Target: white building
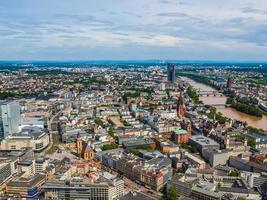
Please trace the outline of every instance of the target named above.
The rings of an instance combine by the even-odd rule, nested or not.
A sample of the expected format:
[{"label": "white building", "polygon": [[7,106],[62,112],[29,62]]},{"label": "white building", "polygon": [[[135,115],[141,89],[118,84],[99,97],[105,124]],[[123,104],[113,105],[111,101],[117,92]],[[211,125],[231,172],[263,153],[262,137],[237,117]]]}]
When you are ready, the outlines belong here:
[{"label": "white building", "polygon": [[2,142],[1,140],[0,149],[3,150],[19,150],[27,148],[31,148],[35,151],[40,152],[46,148],[49,144],[49,142],[50,142],[48,133],[37,127],[33,127],[29,126],[30,127],[24,127],[21,131],[21,132],[7,136]]}]

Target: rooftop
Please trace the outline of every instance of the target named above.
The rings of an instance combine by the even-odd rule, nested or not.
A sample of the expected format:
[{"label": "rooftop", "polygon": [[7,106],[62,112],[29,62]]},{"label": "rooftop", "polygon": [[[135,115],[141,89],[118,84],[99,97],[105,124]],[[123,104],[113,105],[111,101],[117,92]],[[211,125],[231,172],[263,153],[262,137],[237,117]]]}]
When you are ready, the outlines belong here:
[{"label": "rooftop", "polygon": [[23,128],[22,129],[19,133],[13,134],[8,137],[10,139],[16,139],[21,138],[21,139],[29,137],[31,137],[35,139],[39,138],[40,136],[44,134],[43,128],[42,130],[41,128],[34,126],[27,126]]},{"label": "rooftop", "polygon": [[194,141],[201,145],[218,145],[219,147],[219,144],[213,140],[209,138],[202,135],[194,135],[189,139]]},{"label": "rooftop", "polygon": [[181,129],[174,130],[174,133],[177,134],[186,134],[188,132],[186,130],[182,129]]}]

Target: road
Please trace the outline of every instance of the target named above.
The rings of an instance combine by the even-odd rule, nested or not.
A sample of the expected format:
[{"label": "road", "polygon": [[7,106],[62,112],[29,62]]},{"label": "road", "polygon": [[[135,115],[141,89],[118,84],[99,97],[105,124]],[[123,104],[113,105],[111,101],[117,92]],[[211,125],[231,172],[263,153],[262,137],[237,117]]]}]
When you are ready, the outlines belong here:
[{"label": "road", "polygon": [[[157,200],[164,195],[160,192],[155,191],[147,188],[135,182],[124,176],[123,177],[125,188],[125,194],[131,192],[131,191],[133,192],[135,191],[143,194],[153,199]],[[109,172],[116,176],[120,176],[122,175],[118,175],[118,173],[110,168],[103,165],[102,164],[102,169]]]},{"label": "road", "polygon": [[51,129],[51,125],[56,117],[57,117],[63,112],[61,111],[58,112],[54,115],[52,117],[48,122],[49,140],[50,142],[47,148],[43,151],[37,154],[40,156],[44,156],[48,150],[52,147],[53,143],[53,141],[52,134],[57,133],[59,132],[57,131],[52,131]]},{"label": "road", "polygon": [[161,197],[162,197],[163,194],[160,192],[155,191],[144,187],[145,186],[140,185],[129,179],[125,177],[123,177],[124,182],[125,186],[125,193],[127,193],[131,191],[135,191],[143,194],[147,196],[156,200],[157,200]]}]

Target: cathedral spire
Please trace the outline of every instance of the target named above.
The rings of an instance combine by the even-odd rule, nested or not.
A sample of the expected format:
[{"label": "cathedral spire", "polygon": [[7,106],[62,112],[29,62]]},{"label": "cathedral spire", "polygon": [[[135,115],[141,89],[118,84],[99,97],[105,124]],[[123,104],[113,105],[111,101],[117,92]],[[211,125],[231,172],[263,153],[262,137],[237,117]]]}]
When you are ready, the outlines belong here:
[{"label": "cathedral spire", "polygon": [[184,118],[186,109],[185,110],[184,98],[182,93],[181,91],[179,98],[178,97],[177,108],[177,116],[179,119],[183,119]]}]

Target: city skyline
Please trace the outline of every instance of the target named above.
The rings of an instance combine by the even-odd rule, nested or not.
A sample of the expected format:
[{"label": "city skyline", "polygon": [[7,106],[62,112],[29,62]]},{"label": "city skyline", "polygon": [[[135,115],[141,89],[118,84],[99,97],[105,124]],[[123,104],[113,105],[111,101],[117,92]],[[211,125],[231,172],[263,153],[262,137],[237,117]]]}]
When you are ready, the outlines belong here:
[{"label": "city skyline", "polygon": [[11,0],[7,2],[0,2],[1,19],[0,23],[1,47],[0,60],[148,60],[152,59],[173,60],[267,60],[267,43],[266,32],[267,6],[264,1],[238,1],[232,2],[218,1],[214,2],[207,0],[199,2],[194,0],[186,1],[169,0],[124,2],[118,0],[111,3],[107,1],[91,2],[80,0],[74,1],[52,1],[38,2],[30,0],[20,1]]}]

